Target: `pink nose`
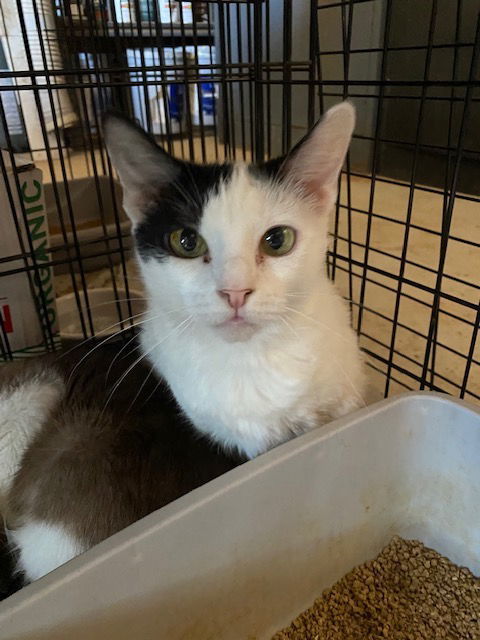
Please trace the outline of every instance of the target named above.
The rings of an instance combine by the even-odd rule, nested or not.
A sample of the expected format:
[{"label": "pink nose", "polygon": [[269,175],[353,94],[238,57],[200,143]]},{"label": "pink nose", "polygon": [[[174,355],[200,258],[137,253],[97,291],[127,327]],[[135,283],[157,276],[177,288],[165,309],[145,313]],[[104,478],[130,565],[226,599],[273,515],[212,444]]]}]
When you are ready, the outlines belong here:
[{"label": "pink nose", "polygon": [[231,307],[236,311],[246,303],[247,296],[252,293],[253,290],[249,289],[235,290],[228,289],[224,289],[219,291],[219,295],[226,298],[230,307]]}]

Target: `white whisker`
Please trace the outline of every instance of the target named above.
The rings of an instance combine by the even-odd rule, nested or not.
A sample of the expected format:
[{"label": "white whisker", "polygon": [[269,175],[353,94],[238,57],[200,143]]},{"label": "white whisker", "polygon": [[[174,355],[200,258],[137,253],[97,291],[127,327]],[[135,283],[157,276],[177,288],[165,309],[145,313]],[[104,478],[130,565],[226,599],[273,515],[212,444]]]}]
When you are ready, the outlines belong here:
[{"label": "white whisker", "polygon": [[[154,366],[152,365],[149,372],[146,377],[144,381],[137,392],[133,400],[128,407],[127,412],[131,409],[141,393],[147,382],[154,370]],[[177,339],[181,335],[191,326],[193,322],[192,317],[190,317],[191,322],[187,323],[180,331],[177,335]],[[160,379],[155,386],[153,390],[148,397],[145,402],[147,402],[154,394],[158,388],[162,381],[162,379]],[[160,345],[156,345],[156,347]]]},{"label": "white whisker", "polygon": [[293,328],[287,320],[283,316],[279,316],[281,321],[283,322],[296,338],[300,339],[299,335],[298,334]]},{"label": "white whisker", "polygon": [[[92,354],[98,349],[111,339],[115,338],[120,335],[126,331],[133,329],[150,321],[157,319],[157,315],[152,318],[148,318],[135,323],[113,334],[108,336],[98,344],[96,345],[85,354],[74,367],[70,373],[67,382],[67,386],[69,385],[74,374],[81,364]],[[82,343],[84,345],[86,341]]]},{"label": "white whisker", "polygon": [[116,306],[116,303],[126,302],[133,301],[142,301],[147,302],[149,298],[145,297],[132,297],[130,298],[121,298],[117,299],[117,298],[107,301],[93,305],[89,305],[90,310],[91,309],[95,309],[99,307],[108,305],[115,306]]},{"label": "white whisker", "polygon": [[159,379],[157,382],[157,383],[152,391],[146,399],[144,403],[145,404],[151,399],[156,392],[160,385],[164,382],[163,378],[159,377]]},{"label": "white whisker", "polygon": [[191,171],[190,167],[187,162],[186,166],[191,182],[191,184],[195,191],[195,195],[197,199],[197,206],[201,207],[202,203],[202,198],[196,182]]},{"label": "white whisker", "polygon": [[[105,332],[113,328],[128,322],[133,319],[142,316],[147,312],[141,312],[141,313],[130,316],[103,329],[92,336],[84,340],[77,344],[67,351],[62,353],[58,356],[58,360],[59,360],[71,353],[73,351],[85,345],[89,342],[105,334]],[[131,329],[137,325],[133,323],[121,331]],[[116,332],[107,337],[113,338],[121,333],[121,332]]]},{"label": "white whisker", "polygon": [[171,183],[171,184],[183,198],[186,202],[192,204],[195,208],[199,207],[201,203],[200,202],[196,202],[190,193],[183,188],[178,182],[175,181]]},{"label": "white whisker", "polygon": [[113,396],[123,381],[136,366],[145,358],[149,355],[181,327],[192,320],[192,316],[190,314],[187,318],[177,325],[165,336],[148,351],[146,353],[142,353],[126,371],[122,375],[113,387],[107,398],[106,402],[102,410],[102,415]]},{"label": "white whisker", "polygon": [[[288,297],[308,298],[311,294],[299,292],[288,292],[288,291],[284,294]],[[315,299],[317,297],[323,297],[327,296],[331,297],[331,292],[319,293],[318,292],[314,294]]]},{"label": "white whisker", "polygon": [[350,340],[346,339],[343,335],[339,333],[334,330],[329,326],[319,321],[318,320],[299,311],[298,310],[288,306],[283,307],[288,311],[295,313],[309,321],[325,329],[342,340],[346,342],[350,343]]},{"label": "white whisker", "polygon": [[136,334],[131,337],[115,355],[110,364],[106,374],[105,377],[105,381],[107,382],[114,364],[119,357],[122,352],[137,338]]},{"label": "white whisker", "polygon": [[137,400],[146,384],[148,381],[154,370],[154,366],[152,365],[142,384],[139,388],[134,398],[130,404],[127,410],[127,414],[129,412]]},{"label": "white whisker", "polygon": [[287,290],[285,293],[285,295],[295,296],[304,297],[308,297],[310,294],[306,292],[297,291],[293,291]]},{"label": "white whisker", "polygon": [[340,363],[338,359],[333,356],[335,363],[342,373],[352,389],[354,393],[361,401],[364,407],[368,406],[363,396],[358,390],[355,386],[350,377],[346,371]]},{"label": "white whisker", "polygon": [[[347,339],[339,333],[333,330],[329,327],[323,323],[301,312],[290,307],[284,307],[290,311],[296,313],[300,316],[312,322],[325,329],[334,335],[338,337],[344,341],[347,341]],[[349,375],[338,360],[332,355],[333,358],[337,366],[340,370],[356,396],[360,399],[364,406],[366,406],[365,400],[362,394],[358,390],[353,383]]]}]

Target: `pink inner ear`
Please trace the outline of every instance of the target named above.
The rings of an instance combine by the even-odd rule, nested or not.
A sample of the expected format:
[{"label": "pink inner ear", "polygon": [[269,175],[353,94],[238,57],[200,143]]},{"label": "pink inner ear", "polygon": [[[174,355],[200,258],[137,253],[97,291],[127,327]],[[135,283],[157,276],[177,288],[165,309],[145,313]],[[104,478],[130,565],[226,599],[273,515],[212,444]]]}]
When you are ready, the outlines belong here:
[{"label": "pink inner ear", "polygon": [[320,204],[325,206],[330,204],[336,193],[336,184],[327,186],[320,181],[322,180],[309,179],[311,180],[300,180],[299,183],[307,194],[314,197]]},{"label": "pink inner ear", "polygon": [[312,194],[316,196],[317,198],[321,200],[327,197],[329,190],[319,180],[311,179],[310,180],[302,181],[302,183],[307,192]]},{"label": "pink inner ear", "polygon": [[330,206],[337,192],[338,176],[344,156],[331,152],[326,153],[320,139],[319,144],[315,144],[316,139],[308,140],[293,158],[285,164],[285,172],[293,182],[301,186],[306,194],[314,197],[321,205]]},{"label": "pink inner ear", "polygon": [[329,110],[322,119],[311,131],[294,152],[293,157],[287,159],[284,169],[286,175],[304,188],[306,193],[315,197],[320,203],[330,206],[334,201],[337,189],[337,181],[352,134],[355,120],[353,107],[347,103],[343,103]]}]

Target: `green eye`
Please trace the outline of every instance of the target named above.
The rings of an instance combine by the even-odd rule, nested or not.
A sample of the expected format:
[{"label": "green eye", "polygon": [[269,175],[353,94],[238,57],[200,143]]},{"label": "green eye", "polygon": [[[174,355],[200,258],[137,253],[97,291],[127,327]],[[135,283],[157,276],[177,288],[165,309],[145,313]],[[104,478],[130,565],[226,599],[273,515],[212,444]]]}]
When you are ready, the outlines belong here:
[{"label": "green eye", "polygon": [[273,257],[285,255],[290,252],[294,245],[296,238],[296,234],[295,230],[288,226],[277,226],[268,230],[261,239],[260,246],[261,251],[266,254]]},{"label": "green eye", "polygon": [[195,230],[188,228],[183,228],[171,232],[169,236],[169,244],[173,253],[179,257],[186,258],[196,258],[204,255],[207,253],[208,249],[206,242]]}]

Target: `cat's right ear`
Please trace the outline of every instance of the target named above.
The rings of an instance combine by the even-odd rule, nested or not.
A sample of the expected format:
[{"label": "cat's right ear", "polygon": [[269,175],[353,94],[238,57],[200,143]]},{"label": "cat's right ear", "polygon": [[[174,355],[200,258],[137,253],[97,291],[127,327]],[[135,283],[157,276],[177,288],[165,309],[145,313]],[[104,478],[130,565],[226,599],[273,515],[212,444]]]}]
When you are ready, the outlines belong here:
[{"label": "cat's right ear", "polygon": [[180,171],[180,163],[159,147],[149,135],[138,126],[120,114],[113,112],[107,112],[103,118],[103,131],[106,147],[112,163],[116,170],[123,188],[123,207],[134,224],[138,223],[141,219],[149,202],[161,196],[162,189],[176,179]]},{"label": "cat's right ear", "polygon": [[338,186],[338,177],[345,158],[355,125],[355,109],[351,103],[345,101],[328,110],[322,118],[304,138],[298,142],[285,159],[279,170],[279,175],[295,184],[299,185],[305,193],[314,197],[328,208],[333,205],[337,194]]}]

